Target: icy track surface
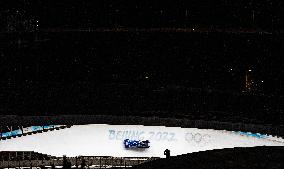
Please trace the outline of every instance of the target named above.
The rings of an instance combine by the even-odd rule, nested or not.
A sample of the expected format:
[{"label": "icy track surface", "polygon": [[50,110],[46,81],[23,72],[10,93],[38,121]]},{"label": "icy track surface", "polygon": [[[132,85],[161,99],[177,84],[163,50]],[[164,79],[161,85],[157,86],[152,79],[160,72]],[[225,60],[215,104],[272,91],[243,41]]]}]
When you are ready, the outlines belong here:
[{"label": "icy track surface", "polygon": [[[172,157],[173,156],[194,152],[216,149],[239,147],[270,146],[284,146],[284,138],[261,135],[246,134],[242,132],[238,132],[207,129],[188,128],[155,126],[129,125],[115,125],[93,124],[91,125],[76,125],[66,129],[51,131],[25,136],[4,140],[0,141],[0,151],[33,151],[59,157],[65,155],[72,157],[81,155],[84,156],[105,156],[128,157],[164,157],[163,151],[170,148]],[[127,138],[130,139],[144,140],[149,139],[151,148],[146,149],[124,149],[123,140]]]}]

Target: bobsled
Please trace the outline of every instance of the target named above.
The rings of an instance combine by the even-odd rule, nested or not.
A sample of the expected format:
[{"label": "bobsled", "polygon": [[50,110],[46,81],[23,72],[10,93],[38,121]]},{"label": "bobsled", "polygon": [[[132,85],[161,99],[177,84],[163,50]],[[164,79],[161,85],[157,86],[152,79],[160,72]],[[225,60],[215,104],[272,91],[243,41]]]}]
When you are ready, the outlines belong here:
[{"label": "bobsled", "polygon": [[126,139],[125,138],[124,143],[125,148],[148,148],[150,147],[149,144],[150,143],[149,140],[142,141],[138,140],[134,140]]}]

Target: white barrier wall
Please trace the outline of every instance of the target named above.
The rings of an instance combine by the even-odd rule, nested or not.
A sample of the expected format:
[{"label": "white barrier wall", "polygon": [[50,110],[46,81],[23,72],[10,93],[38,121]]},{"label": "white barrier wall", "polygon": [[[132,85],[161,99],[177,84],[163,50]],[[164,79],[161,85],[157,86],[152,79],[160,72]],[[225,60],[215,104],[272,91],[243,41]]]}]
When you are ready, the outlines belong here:
[{"label": "white barrier wall", "polygon": [[[33,151],[55,156],[61,156],[65,155],[72,157],[81,155],[86,156],[106,156],[129,157],[164,157],[163,153],[165,149],[171,149],[171,155],[177,155],[207,150],[238,147],[269,146],[284,146],[284,139],[278,138],[273,140],[271,136],[266,138],[259,138],[243,135],[235,132],[217,130],[205,129],[153,126],[131,125],[115,125],[93,124],[91,125],[76,125],[65,129],[46,132],[28,136],[4,140],[0,141],[0,151]],[[131,139],[144,140],[149,139],[151,148],[146,149],[124,149],[123,140],[127,138]]]}]

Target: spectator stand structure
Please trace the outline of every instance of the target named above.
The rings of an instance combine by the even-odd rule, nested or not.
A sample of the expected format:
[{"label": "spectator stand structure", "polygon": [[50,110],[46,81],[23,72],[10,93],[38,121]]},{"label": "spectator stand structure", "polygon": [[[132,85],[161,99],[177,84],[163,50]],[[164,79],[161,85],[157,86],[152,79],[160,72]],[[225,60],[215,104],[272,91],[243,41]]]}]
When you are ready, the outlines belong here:
[{"label": "spectator stand structure", "polygon": [[63,156],[65,157],[56,157],[43,154],[35,152],[0,152],[0,168],[22,168],[27,167],[25,168],[39,167],[43,166],[46,168],[51,168],[53,165],[57,168],[62,168],[64,165],[64,160],[71,164],[71,168],[127,168],[158,159],[153,157],[139,157],[135,158],[131,157],[123,157],[101,156],[89,156],[69,157]]}]

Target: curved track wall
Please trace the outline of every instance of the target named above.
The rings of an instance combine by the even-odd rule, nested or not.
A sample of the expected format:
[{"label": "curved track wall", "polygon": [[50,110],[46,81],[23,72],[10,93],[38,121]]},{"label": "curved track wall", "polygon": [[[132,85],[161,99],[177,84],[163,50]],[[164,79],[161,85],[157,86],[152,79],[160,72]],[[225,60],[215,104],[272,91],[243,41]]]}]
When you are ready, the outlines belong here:
[{"label": "curved track wall", "polygon": [[[131,125],[113,125],[93,124],[91,125],[75,125],[70,128],[67,128],[63,130],[56,130],[23,137],[19,137],[0,141],[0,151],[33,151],[55,156],[61,156],[65,155],[72,157],[81,155],[86,156],[105,156],[128,157],[164,157],[163,153],[165,149],[170,149],[173,156],[195,152],[208,150],[228,148],[241,147],[268,146],[284,146],[284,139],[272,138],[264,135],[261,137],[255,137],[236,132],[220,130],[175,127],[153,126]],[[150,140],[150,148],[140,149],[128,149],[124,147],[123,140],[125,139],[144,140]]]},{"label": "curved track wall", "polygon": [[275,126],[271,124],[251,124],[239,122],[239,123],[213,121],[211,121],[192,119],[187,118],[181,119],[150,117],[124,116],[100,115],[63,115],[59,116],[0,116],[0,125],[4,126],[17,125],[35,125],[62,124],[71,125],[94,124],[102,124],[125,125],[140,125],[157,126],[180,127],[189,128],[212,129],[220,130],[239,131],[243,131],[248,132],[268,134],[276,136],[280,136],[284,137],[284,125]]}]

